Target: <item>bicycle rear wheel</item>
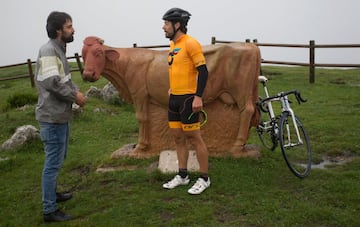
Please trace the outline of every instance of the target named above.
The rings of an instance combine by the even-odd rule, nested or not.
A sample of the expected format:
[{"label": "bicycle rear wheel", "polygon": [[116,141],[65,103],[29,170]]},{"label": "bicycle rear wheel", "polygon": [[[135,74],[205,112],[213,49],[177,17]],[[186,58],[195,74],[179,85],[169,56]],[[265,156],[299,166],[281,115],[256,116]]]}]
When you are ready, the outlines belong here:
[{"label": "bicycle rear wheel", "polygon": [[256,129],[258,135],[262,144],[268,149],[272,151],[275,149],[278,143],[275,130],[275,125],[277,126],[276,122],[272,121],[271,117],[269,112],[268,103],[266,103],[262,102],[263,98],[259,96],[259,100],[257,103],[257,107],[260,114],[260,122]]},{"label": "bicycle rear wheel", "polygon": [[[279,136],[280,144],[283,156],[289,168],[294,175],[300,178],[303,178],[309,175],[311,168],[311,153],[310,142],[307,134],[301,121],[295,116],[294,120],[289,112],[284,112],[281,117],[280,121],[279,130]],[[300,138],[297,135],[295,126],[298,129]],[[295,119],[296,124],[297,125],[293,124]]]},{"label": "bicycle rear wheel", "polygon": [[277,126],[276,122],[269,121],[265,121],[261,120],[261,121],[257,127],[256,130],[262,144],[268,149],[272,151],[275,149],[278,143],[277,140],[275,130],[277,130]]}]

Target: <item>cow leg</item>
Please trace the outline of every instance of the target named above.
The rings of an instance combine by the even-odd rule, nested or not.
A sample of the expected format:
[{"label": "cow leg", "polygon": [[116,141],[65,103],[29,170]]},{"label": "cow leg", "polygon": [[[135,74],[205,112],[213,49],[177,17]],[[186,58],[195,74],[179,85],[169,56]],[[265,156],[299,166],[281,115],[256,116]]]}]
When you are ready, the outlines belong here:
[{"label": "cow leg", "polygon": [[254,157],[256,158],[260,156],[260,153],[258,149],[255,149],[249,146],[246,146],[246,143],[249,137],[251,122],[252,117],[256,110],[255,111],[255,106],[251,103],[247,103],[244,108],[240,113],[240,121],[238,134],[235,142],[230,150],[230,154],[234,157]]},{"label": "cow leg", "polygon": [[149,121],[147,120],[141,119],[141,121],[138,117],[139,125],[139,131],[138,142],[135,148],[134,152],[138,152],[137,151],[143,152],[146,151],[149,147],[148,137],[148,133],[147,133],[149,129]]},{"label": "cow leg", "polygon": [[240,113],[239,119],[240,119],[239,125],[239,129],[237,137],[234,144],[233,143],[232,152],[242,152],[242,150],[249,136],[250,121],[253,113],[253,109],[251,105],[246,105],[245,107]]},{"label": "cow leg", "polygon": [[144,99],[140,105],[136,107],[136,117],[139,123],[139,129],[138,142],[133,152],[135,153],[142,152],[148,150],[150,146],[149,141],[149,134],[150,126],[149,119],[148,100]]}]

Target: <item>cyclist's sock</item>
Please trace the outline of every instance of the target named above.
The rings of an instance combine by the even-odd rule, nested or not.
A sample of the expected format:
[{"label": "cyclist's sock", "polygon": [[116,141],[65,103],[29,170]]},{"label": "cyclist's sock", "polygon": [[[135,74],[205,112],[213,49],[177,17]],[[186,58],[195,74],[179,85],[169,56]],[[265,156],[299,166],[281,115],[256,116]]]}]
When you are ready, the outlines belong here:
[{"label": "cyclist's sock", "polygon": [[186,178],[188,176],[188,172],[187,169],[179,169],[178,176],[179,174],[182,178]]},{"label": "cyclist's sock", "polygon": [[208,173],[200,173],[200,178],[205,179],[203,180],[207,182],[208,180]]}]

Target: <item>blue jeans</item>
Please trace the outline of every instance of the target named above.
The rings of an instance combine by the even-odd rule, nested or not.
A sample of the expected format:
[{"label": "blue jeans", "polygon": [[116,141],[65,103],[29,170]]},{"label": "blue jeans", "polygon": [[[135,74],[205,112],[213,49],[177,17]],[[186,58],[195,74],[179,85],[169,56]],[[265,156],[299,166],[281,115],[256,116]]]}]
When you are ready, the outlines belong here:
[{"label": "blue jeans", "polygon": [[42,193],[43,213],[46,214],[53,212],[57,210],[56,197],[57,177],[61,167],[66,157],[67,152],[68,148],[69,138],[69,123],[61,124],[56,124],[50,123],[40,122],[40,131],[41,139],[44,144],[45,154],[45,160],[42,175]]}]

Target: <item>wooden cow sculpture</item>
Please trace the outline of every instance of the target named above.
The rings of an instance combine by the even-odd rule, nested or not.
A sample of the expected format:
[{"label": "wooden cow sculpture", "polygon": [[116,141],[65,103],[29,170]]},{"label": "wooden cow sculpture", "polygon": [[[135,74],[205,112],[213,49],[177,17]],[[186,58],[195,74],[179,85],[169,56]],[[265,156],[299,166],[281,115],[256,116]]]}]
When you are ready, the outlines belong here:
[{"label": "wooden cow sculpture", "polygon": [[[167,134],[167,118],[168,92],[169,85],[168,76],[167,50],[162,51],[139,48],[115,48],[104,45],[103,40],[97,37],[86,37],[82,51],[85,66],[83,76],[85,80],[94,82],[102,75],[110,81],[117,89],[124,100],[134,104],[139,127],[138,143],[131,153],[141,156],[147,156],[146,152],[155,153],[161,150],[154,151],[154,149],[162,149],[171,148],[171,140],[162,138]],[[255,103],[258,97],[258,76],[260,72],[260,52],[257,46],[247,43],[232,43],[234,44],[203,46],[203,50],[209,72],[208,80],[203,97],[204,107],[209,117],[208,122],[203,131],[203,137],[208,146],[210,153],[223,152],[229,152],[235,156],[244,156],[246,142],[249,136],[250,127],[256,125],[258,120],[258,114]],[[224,140],[225,149],[221,150],[216,139]],[[154,140],[163,140],[166,145],[154,146]],[[154,131],[151,127],[162,126]],[[161,120],[155,120],[156,116],[160,116]],[[156,138],[152,135],[158,132]],[[208,134],[210,138],[206,139]]]}]

